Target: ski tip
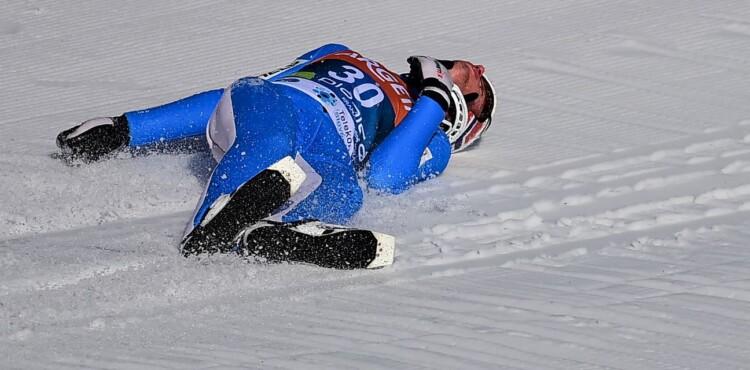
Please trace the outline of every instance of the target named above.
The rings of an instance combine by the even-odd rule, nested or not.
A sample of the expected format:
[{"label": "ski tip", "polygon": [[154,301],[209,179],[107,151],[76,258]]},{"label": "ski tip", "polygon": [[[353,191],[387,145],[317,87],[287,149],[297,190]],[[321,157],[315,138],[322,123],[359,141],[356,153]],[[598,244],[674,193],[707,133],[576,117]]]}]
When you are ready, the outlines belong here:
[{"label": "ski tip", "polygon": [[378,241],[375,258],[365,267],[368,269],[375,269],[384,267],[392,264],[394,259],[395,249],[395,237],[387,234],[372,232]]}]

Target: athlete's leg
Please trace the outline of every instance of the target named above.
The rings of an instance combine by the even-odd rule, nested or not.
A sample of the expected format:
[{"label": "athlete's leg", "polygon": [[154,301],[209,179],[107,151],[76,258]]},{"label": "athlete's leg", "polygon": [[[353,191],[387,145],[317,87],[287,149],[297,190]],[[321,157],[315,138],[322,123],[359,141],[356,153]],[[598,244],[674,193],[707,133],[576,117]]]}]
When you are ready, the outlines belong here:
[{"label": "athlete's leg", "polygon": [[[290,89],[255,80],[246,80],[233,86],[229,102],[234,122],[217,122],[216,133],[230,133],[230,139],[214,137],[213,142],[222,143],[214,152],[220,159],[183,243],[183,253],[226,251],[234,247],[237,252],[263,255],[258,248],[268,248],[268,257],[275,260],[288,251],[290,260],[315,263],[331,267],[378,267],[391,263],[393,254],[393,239],[383,234],[309,222],[310,218],[344,224],[362,205],[362,194],[351,159],[336,130],[317,102]],[[289,176],[285,179],[278,175],[284,171],[304,173],[299,178],[318,179],[296,184],[310,191],[300,190],[296,202],[282,210],[279,206],[291,196]],[[273,214],[269,219],[306,220],[304,228],[299,224],[256,222]],[[281,166],[281,171],[274,170],[274,166]]]},{"label": "athlete's leg", "polygon": [[130,139],[127,145],[133,148],[151,144],[166,143],[190,137],[204,135],[210,118],[224,90],[218,89],[197,94],[163,105],[136,111],[127,112],[123,115],[127,120],[129,128]]},{"label": "athlete's leg", "polygon": [[[242,255],[250,255],[263,257],[270,261],[285,261],[310,263],[325,267],[342,268],[379,268],[392,264],[394,256],[395,239],[389,235],[369,230],[344,227],[335,224],[345,223],[358,211],[362,204],[362,192],[357,182],[356,173],[345,149],[337,151],[340,138],[326,135],[326,127],[333,126],[328,122],[318,132],[313,145],[301,152],[306,162],[322,180],[318,188],[309,195],[281,219],[287,222],[260,221],[243,230],[234,243],[235,250]],[[328,142],[327,138],[334,138],[339,141]]]},{"label": "athlete's leg", "polygon": [[294,104],[272,84],[255,78],[247,78],[235,82],[228,92],[233,114],[223,118],[232,121],[220,123],[223,128],[232,127],[233,137],[223,140],[223,154],[213,171],[203,196],[189,225],[182,248],[185,254],[207,251],[224,251],[224,246],[211,244],[222,244],[230,240],[246,225],[268,216],[289,198],[305,176],[292,159],[297,150],[297,127],[299,119]]},{"label": "athlete's leg", "polygon": [[117,117],[101,117],[88,120],[76,126],[61,132],[57,137],[57,144],[67,158],[94,161],[107,156],[125,147],[135,148],[152,144],[167,144],[180,140],[205,134],[207,124],[223,90],[212,90],[198,94],[161,106],[126,113]]},{"label": "athlete's leg", "polygon": [[301,107],[300,114],[307,118],[301,124],[299,135],[300,148],[299,155],[315,171],[315,175],[321,179],[316,189],[297,204],[292,207],[281,217],[273,217],[278,221],[294,221],[315,219],[330,223],[342,224],[348,222],[351,218],[362,206],[363,198],[363,193],[358,183],[357,174],[347,148],[327,114],[323,112],[320,105],[312,106],[301,102],[308,97],[291,94],[297,106]]},{"label": "athlete's leg", "polygon": [[[298,159],[304,159],[304,164],[312,168],[320,181],[316,182],[317,188],[295,205],[286,214],[276,214],[271,218],[277,221],[281,219],[286,222],[260,221],[243,230],[234,241],[234,248],[239,254],[263,257],[270,261],[286,261],[310,263],[326,267],[343,268],[377,268],[392,264],[395,244],[393,237],[382,233],[330,224],[347,222],[361,207],[363,198],[351,157],[329,118],[323,115],[319,125],[314,126],[315,120],[303,121],[300,132],[301,146]],[[321,116],[320,106],[315,109],[300,109],[305,117]]]}]

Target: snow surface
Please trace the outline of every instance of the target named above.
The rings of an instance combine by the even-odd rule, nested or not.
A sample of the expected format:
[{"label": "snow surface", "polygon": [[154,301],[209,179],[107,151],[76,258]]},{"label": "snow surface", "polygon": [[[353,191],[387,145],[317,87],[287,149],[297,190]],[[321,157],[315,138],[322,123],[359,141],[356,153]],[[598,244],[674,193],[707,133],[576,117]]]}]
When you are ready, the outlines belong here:
[{"label": "snow surface", "polygon": [[[0,289],[0,368],[92,368],[125,369],[287,368],[750,369],[750,3],[746,1],[669,0],[393,1],[246,2],[233,0],[87,1],[5,0],[0,7]],[[87,166],[69,167],[54,158],[56,133],[83,120],[163,103],[285,64],[299,54],[326,42],[342,42],[402,72],[411,53],[483,62],[499,93],[498,119],[479,147],[455,157],[445,175],[397,197],[371,196],[353,224],[397,235],[399,242],[395,265],[379,271],[336,271],[307,266],[250,264],[227,256],[188,260],[177,255],[178,240],[202,189],[211,162],[207,154],[180,153],[120,158]]]}]

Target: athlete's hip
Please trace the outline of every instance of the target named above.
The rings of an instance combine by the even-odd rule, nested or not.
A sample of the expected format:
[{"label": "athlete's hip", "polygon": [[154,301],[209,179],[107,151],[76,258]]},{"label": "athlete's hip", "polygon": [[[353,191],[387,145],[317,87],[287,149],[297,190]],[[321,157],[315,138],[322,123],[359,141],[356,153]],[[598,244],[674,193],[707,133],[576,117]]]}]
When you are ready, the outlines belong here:
[{"label": "athlete's hip", "polygon": [[259,135],[287,135],[298,152],[310,152],[319,155],[329,151],[338,155],[344,153],[351,157],[351,150],[346,144],[345,135],[341,134],[340,126],[336,125],[330,113],[320,100],[288,84],[270,82],[258,78],[250,77],[238,80],[225,90],[207,125],[206,137],[214,157],[218,162],[229,149],[248,141],[252,142]]}]

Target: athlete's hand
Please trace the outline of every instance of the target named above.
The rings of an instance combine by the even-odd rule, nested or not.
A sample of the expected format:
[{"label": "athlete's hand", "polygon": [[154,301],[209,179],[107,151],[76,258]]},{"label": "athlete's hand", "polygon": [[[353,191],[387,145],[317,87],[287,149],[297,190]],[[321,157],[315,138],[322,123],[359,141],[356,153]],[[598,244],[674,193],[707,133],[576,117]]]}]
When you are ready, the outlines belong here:
[{"label": "athlete's hand", "polygon": [[448,111],[451,105],[451,91],[453,84],[448,69],[437,60],[437,59],[425,56],[410,56],[407,60],[410,66],[410,76],[420,83],[422,89],[421,94],[430,97],[440,104],[444,111]]}]

